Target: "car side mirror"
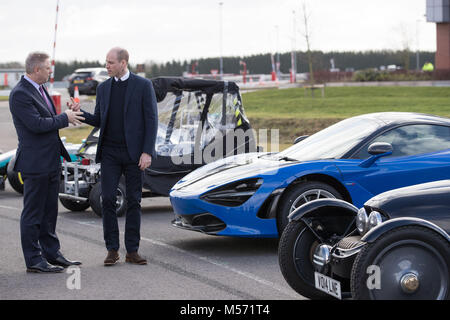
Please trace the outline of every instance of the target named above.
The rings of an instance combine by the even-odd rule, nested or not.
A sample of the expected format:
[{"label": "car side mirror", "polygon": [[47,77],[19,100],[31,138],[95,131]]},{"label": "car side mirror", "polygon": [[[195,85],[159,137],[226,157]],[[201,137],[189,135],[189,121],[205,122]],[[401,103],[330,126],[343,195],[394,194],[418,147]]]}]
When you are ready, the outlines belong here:
[{"label": "car side mirror", "polygon": [[295,139],[293,145],[294,143],[294,145],[303,140],[307,138],[308,137],[310,136],[308,135],[302,135],[304,136],[300,136]]},{"label": "car side mirror", "polygon": [[373,156],[377,155],[381,155],[388,152],[392,153],[393,149],[392,145],[390,143],[382,142],[374,142],[376,143],[372,143],[368,148],[368,153]]},{"label": "car side mirror", "polygon": [[363,161],[359,164],[360,167],[367,168],[371,166],[375,163],[375,161],[382,157],[386,156],[391,155],[393,151],[393,147],[390,143],[380,142],[376,142],[371,144],[368,148],[368,153],[372,156],[367,159]]}]

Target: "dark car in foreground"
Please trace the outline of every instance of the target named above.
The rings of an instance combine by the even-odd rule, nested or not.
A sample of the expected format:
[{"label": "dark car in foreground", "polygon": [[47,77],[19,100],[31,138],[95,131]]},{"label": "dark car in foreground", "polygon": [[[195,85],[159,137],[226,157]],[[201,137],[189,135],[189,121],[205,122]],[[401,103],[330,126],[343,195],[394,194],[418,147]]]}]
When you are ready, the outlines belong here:
[{"label": "dark car in foreground", "polygon": [[84,68],[78,69],[69,77],[69,85],[68,90],[71,97],[73,97],[75,88],[77,86],[80,94],[92,95],[96,95],[96,89],[99,84],[109,78],[106,68]]},{"label": "dark car in foreground", "polygon": [[441,300],[450,299],[450,180],[441,180],[388,191],[368,200],[360,210],[349,203],[335,199],[325,199],[308,203],[299,208],[289,216],[290,221],[281,238],[279,246],[279,261],[282,274],[290,286],[302,295],[314,299],[351,297],[355,299],[394,300],[398,299]]}]

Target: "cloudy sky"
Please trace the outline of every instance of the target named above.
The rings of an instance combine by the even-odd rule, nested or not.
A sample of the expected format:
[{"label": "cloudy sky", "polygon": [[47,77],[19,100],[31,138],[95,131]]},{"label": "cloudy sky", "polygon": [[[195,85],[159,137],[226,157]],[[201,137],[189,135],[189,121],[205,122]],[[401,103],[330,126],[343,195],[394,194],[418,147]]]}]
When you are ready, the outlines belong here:
[{"label": "cloudy sky", "polygon": [[[159,62],[207,57],[219,57],[222,50],[223,56],[239,56],[279,51],[288,52],[294,47],[298,50],[305,50],[302,2],[306,3],[311,31],[312,49],[327,51],[358,51],[362,50],[401,49],[407,44],[412,50],[436,50],[436,26],[424,19],[426,0],[188,0],[60,0],[60,6],[55,59],[62,61],[79,60],[104,60],[108,49],[117,45],[125,47],[130,51],[130,63],[142,63],[150,60]],[[0,20],[2,44],[0,48],[0,62],[23,61],[29,51],[42,50],[52,54],[57,0],[0,0]],[[223,40],[220,42],[221,16],[223,29]]]}]

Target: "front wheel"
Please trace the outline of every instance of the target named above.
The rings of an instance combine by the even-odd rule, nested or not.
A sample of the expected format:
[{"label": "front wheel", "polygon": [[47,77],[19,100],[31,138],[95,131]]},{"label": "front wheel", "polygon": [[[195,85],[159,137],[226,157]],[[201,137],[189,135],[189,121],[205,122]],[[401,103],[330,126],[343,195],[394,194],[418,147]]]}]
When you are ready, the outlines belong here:
[{"label": "front wheel", "polygon": [[72,200],[63,198],[60,198],[60,201],[63,206],[67,209],[72,211],[79,212],[86,210],[90,206],[89,202],[81,202],[76,200]]},{"label": "front wheel", "polygon": [[[89,201],[90,205],[94,212],[96,214],[100,217],[102,217],[102,209],[101,186],[101,182],[97,182],[92,188],[89,194]],[[125,184],[122,178],[118,186],[117,191],[116,210],[116,214],[119,218],[124,215],[126,211],[126,195]]]},{"label": "front wheel", "polygon": [[309,181],[307,182],[303,182],[288,190],[281,200],[281,204],[277,214],[277,225],[279,234],[281,234],[289,222],[288,215],[305,203],[319,199],[332,198],[342,199],[342,195],[337,190],[326,183],[314,181]]},{"label": "front wheel", "polygon": [[313,261],[313,255],[316,249],[320,244],[318,240],[302,221],[291,221],[285,229],[281,237],[279,245],[278,254],[280,268],[283,276],[287,282],[296,292],[305,297],[312,299],[330,299],[330,297],[315,288],[314,270]]},{"label": "front wheel", "polygon": [[407,226],[391,230],[372,243],[366,245],[358,254],[353,265],[351,275],[351,289],[353,298],[360,300],[404,300],[408,299],[429,300],[439,300],[450,299],[450,245],[448,241],[432,230],[417,226]]}]

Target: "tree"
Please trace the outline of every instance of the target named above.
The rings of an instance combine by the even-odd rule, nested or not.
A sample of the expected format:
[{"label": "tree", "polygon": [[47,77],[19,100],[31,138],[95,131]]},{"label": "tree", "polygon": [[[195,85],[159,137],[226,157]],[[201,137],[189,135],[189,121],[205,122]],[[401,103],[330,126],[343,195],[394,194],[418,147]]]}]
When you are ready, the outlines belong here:
[{"label": "tree", "polygon": [[404,23],[399,25],[399,29],[401,44],[401,48],[400,55],[402,63],[403,68],[407,71],[409,71],[410,67],[410,62],[411,42],[412,44],[411,36],[407,27]]}]

